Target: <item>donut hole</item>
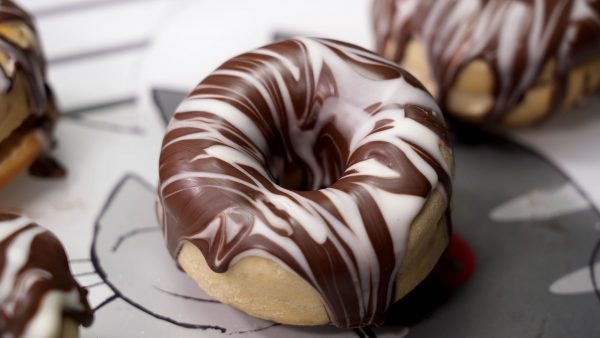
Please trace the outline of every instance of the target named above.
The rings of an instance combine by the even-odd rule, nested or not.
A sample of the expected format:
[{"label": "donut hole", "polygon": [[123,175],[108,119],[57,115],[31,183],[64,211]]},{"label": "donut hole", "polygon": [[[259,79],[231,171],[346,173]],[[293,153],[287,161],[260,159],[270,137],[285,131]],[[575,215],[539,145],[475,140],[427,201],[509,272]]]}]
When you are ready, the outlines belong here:
[{"label": "donut hole", "polygon": [[296,138],[288,137],[278,137],[272,142],[268,161],[269,169],[275,183],[285,189],[297,191],[313,191],[327,188],[335,182],[342,176],[348,156],[348,142],[336,125],[334,117],[318,130],[304,129],[302,135]]}]

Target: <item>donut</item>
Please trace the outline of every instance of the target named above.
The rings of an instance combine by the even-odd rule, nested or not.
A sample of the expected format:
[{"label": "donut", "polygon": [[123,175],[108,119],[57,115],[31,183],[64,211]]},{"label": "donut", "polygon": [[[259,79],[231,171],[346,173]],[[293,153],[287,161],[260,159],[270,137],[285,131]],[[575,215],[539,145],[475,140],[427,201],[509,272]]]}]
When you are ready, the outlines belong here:
[{"label": "donut", "polygon": [[555,112],[567,110],[600,87],[600,0],[501,0],[495,1],[473,0],[374,0],[374,27],[378,52],[409,70],[423,83],[438,100],[443,110],[460,121],[481,126],[502,128],[524,126],[541,122]]},{"label": "donut", "polygon": [[49,231],[24,217],[9,213],[0,213],[0,337],[15,337],[56,338],[78,337],[79,325],[90,326],[93,315],[87,300],[87,291],[79,286],[71,274],[66,253],[58,239]]},{"label": "donut", "polygon": [[[51,134],[55,122],[58,116],[51,91],[46,83],[45,72],[45,62],[31,17],[22,9],[9,0],[1,0],[0,5],[0,187],[4,186],[39,159],[38,168],[45,163],[47,168],[53,162],[45,159],[44,154],[52,145],[53,141]],[[60,176],[62,170],[54,164],[55,170],[46,173],[51,176]]]},{"label": "donut", "polygon": [[266,46],[230,59],[202,81],[178,107],[168,126],[160,154],[158,214],[168,249],[179,265],[208,294],[253,316],[289,325],[333,325],[344,328],[383,323],[386,311],[394,301],[403,297],[430,273],[449,242],[450,224],[448,212],[453,166],[452,152],[445,120],[434,99],[414,77],[394,64],[367,50],[338,41],[314,38],[295,38]]}]

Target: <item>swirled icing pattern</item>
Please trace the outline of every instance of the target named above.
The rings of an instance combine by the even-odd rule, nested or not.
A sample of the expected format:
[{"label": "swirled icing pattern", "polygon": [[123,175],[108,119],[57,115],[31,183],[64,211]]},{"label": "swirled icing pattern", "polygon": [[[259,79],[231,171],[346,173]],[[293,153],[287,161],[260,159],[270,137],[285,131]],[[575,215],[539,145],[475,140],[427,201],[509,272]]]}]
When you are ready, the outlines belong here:
[{"label": "swirled icing pattern", "polygon": [[567,76],[570,69],[600,55],[600,0],[502,0],[498,1],[476,0],[375,0],[374,19],[378,50],[384,54],[387,41],[394,41],[398,44],[392,55],[385,55],[394,61],[402,61],[409,40],[417,37],[424,45],[428,56],[430,69],[439,88],[439,98],[442,103],[446,101],[446,96],[463,67],[475,60],[484,60],[490,66],[495,78],[494,101],[486,115],[488,123],[495,123],[523,100],[526,91],[536,82],[549,60],[555,60],[555,68],[551,75],[555,88],[551,107],[558,107],[566,95]]},{"label": "swirled icing pattern", "polygon": [[436,103],[416,79],[390,62],[366,50],[333,40],[299,38],[266,46],[229,60],[200,83],[178,108],[168,127],[160,158],[160,217],[170,252],[176,257],[185,240],[199,247],[213,271],[222,272],[244,256],[261,256],[274,260],[312,285],[321,296],[332,323],[340,327],[353,327],[382,323],[385,312],[392,300],[396,273],[403,256],[410,226],[431,192],[437,188],[450,194],[450,169],[440,147],[450,147],[444,119]]},{"label": "swirled icing pattern", "polygon": [[79,287],[70,273],[66,254],[61,244],[53,234],[25,218],[10,214],[0,213],[0,337],[13,338],[23,337],[50,338],[58,337],[63,328],[63,316],[70,317],[86,326],[92,323],[92,313],[86,298],[87,291]]}]

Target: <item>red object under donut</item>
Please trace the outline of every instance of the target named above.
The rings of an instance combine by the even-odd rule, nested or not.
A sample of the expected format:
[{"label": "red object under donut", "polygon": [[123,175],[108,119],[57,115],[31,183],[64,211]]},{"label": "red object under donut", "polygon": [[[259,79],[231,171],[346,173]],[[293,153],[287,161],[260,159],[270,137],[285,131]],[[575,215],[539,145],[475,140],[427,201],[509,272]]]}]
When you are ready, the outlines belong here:
[{"label": "red object under donut", "polygon": [[450,288],[456,288],[466,283],[472,276],[475,270],[475,257],[472,250],[465,240],[458,235],[454,234],[445,253],[440,259],[435,269],[435,273],[439,279],[441,283]]}]

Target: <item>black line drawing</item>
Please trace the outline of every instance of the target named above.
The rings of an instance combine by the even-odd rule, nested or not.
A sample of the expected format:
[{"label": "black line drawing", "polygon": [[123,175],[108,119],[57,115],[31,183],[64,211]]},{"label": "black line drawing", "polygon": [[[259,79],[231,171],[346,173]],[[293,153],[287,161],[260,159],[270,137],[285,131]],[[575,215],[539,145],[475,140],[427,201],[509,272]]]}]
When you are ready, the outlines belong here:
[{"label": "black line drawing", "polygon": [[96,275],[96,272],[94,271],[88,271],[90,272],[77,273],[73,274],[75,278],[76,277],[80,277]]},{"label": "black line drawing", "polygon": [[89,285],[84,285],[85,288],[90,289],[103,285],[104,285],[104,282],[96,282],[98,283],[94,283]]},{"label": "black line drawing", "polygon": [[156,227],[143,227],[145,228],[134,229],[120,236],[115,243],[112,249],[112,252],[116,252],[121,244],[126,240],[129,238],[145,233],[158,232],[160,231],[160,229]]},{"label": "black line drawing", "polygon": [[73,264],[71,263],[81,263],[90,262],[91,260],[92,259],[84,258],[79,258],[77,259],[71,259],[70,258],[69,263]]},{"label": "black line drawing", "polygon": [[161,118],[165,125],[168,123],[175,110],[179,104],[185,97],[187,94],[178,90],[162,88],[155,88],[152,91],[153,104],[154,103],[158,109]]},{"label": "black line drawing", "polygon": [[117,299],[118,297],[117,295],[113,295],[111,296],[95,307],[93,309],[94,312],[97,312],[99,309],[113,301]]},{"label": "black line drawing", "polygon": [[154,288],[161,292],[177,297],[200,302],[215,303],[221,304],[221,303],[213,299],[195,297],[183,295],[168,291],[162,289],[158,287],[154,286]]}]

